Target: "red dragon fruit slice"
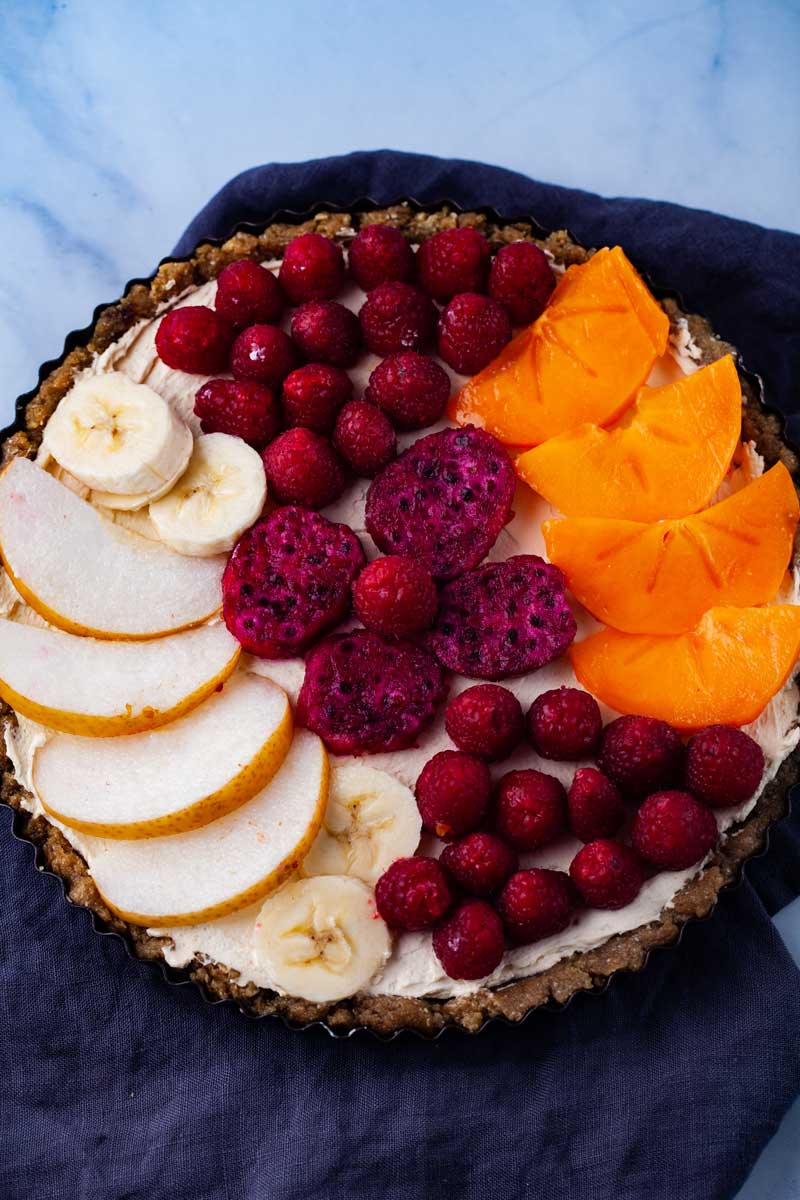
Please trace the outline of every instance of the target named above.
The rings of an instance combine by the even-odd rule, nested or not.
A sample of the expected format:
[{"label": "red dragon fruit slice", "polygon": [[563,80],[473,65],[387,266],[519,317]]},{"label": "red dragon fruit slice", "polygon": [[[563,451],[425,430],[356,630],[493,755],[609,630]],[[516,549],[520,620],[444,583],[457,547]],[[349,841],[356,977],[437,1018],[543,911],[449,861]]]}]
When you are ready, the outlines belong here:
[{"label": "red dragon fruit slice", "polygon": [[446,691],[440,665],[428,651],[404,640],[390,639],[359,628],[351,633],[330,636],[307,655],[305,678],[299,695],[296,712],[297,722],[317,733],[333,753],[358,755],[403,749],[413,745],[421,731],[430,723]]},{"label": "red dragon fruit slice", "polygon": [[576,632],[576,622],[566,600],[564,575],[558,568],[535,555],[519,555],[501,562],[485,564],[449,583],[441,590],[439,612],[429,638],[430,647],[443,665],[468,677],[496,680],[538,669],[562,653],[572,641]]},{"label": "red dragon fruit slice", "polygon": [[386,554],[398,554],[416,558],[439,580],[449,580],[477,565],[491,548],[510,516],[515,484],[514,470],[502,444],[490,433],[471,427],[444,430],[419,439],[375,478],[367,493],[365,526],[378,547]]},{"label": "red dragon fruit slice", "polygon": [[360,541],[348,526],[331,522],[316,512],[289,505],[278,509],[247,531],[234,548],[223,575],[223,616],[228,629],[249,653],[268,659],[282,659],[299,655],[318,637],[339,622],[349,613],[351,584],[366,562]]}]

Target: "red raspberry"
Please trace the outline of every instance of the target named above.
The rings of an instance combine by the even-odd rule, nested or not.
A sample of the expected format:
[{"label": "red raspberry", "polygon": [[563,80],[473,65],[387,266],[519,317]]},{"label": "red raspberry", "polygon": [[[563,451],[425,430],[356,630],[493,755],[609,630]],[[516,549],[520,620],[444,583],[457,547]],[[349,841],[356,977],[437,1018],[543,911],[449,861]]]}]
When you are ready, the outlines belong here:
[{"label": "red raspberry", "polygon": [[466,900],[434,930],[432,939],[434,951],[446,974],[451,978],[470,980],[481,979],[491,974],[501,962],[505,947],[502,922],[493,908],[484,900]]},{"label": "red raspberry", "polygon": [[393,460],[397,451],[397,439],[389,418],[373,404],[362,400],[354,400],[344,405],[337,418],[333,438],[335,448],[354,473],[371,479]]},{"label": "red raspberry", "polygon": [[412,857],[397,859],[377,881],[375,892],[377,910],[390,928],[417,931],[432,927],[445,915],[451,906],[452,900],[445,873],[436,859],[423,857]]},{"label": "red raspberry", "polygon": [[522,710],[518,700],[507,688],[491,683],[485,683],[468,688],[455,697],[447,707],[445,721],[447,733],[460,749],[489,761],[498,761],[508,757],[521,741],[524,729]]},{"label": "red raspberry", "polygon": [[310,363],[291,372],[283,382],[282,403],[288,427],[302,426],[323,434],[330,434],[333,429],[338,411],[352,396],[352,382],[346,372],[336,367],[319,363]]},{"label": "red raspberry", "polygon": [[161,360],[169,367],[190,373],[212,375],[226,370],[233,332],[228,322],[213,309],[198,305],[189,305],[168,311],[159,323],[155,338],[156,350]]},{"label": "red raspberry", "polygon": [[643,865],[637,854],[628,846],[610,839],[598,839],[590,842],[581,848],[570,865],[570,876],[586,904],[598,909],[620,909],[632,902],[638,894],[644,881]]},{"label": "red raspberry", "polygon": [[394,281],[410,282],[414,278],[415,258],[413,250],[399,230],[387,225],[373,224],[363,227],[351,243],[349,249],[349,263],[352,275],[363,291],[369,291],[382,283]]},{"label": "red raspberry", "polygon": [[631,839],[634,849],[649,862],[668,870],[681,870],[698,863],[714,847],[718,834],[716,820],[712,812],[687,792],[672,790],[657,792],[646,799],[636,813],[631,832]]},{"label": "red raspberry", "polygon": [[338,457],[327,440],[310,430],[298,426],[282,434],[273,441],[262,454],[270,494],[277,503],[283,505],[299,505],[312,509],[321,509],[339,498],[345,487],[345,475]]},{"label": "red raspberry", "polygon": [[426,763],[416,782],[416,797],[424,828],[446,841],[453,841],[477,827],[484,815],[491,795],[491,783],[488,769],[483,762],[460,751],[440,751]]},{"label": "red raspberry", "polygon": [[568,795],[568,810],[570,827],[575,837],[584,842],[610,837],[618,831],[625,819],[625,806],[619,791],[602,772],[592,767],[585,767],[576,770]]},{"label": "red raspberry", "polygon": [[470,894],[480,896],[488,896],[498,891],[509,877],[518,867],[518,857],[508,845],[495,835],[485,832],[473,832],[464,838],[445,847],[440,859],[442,865],[460,887]]},{"label": "red raspberry", "polygon": [[602,717],[598,703],[591,695],[576,688],[561,687],[543,693],[535,699],[527,715],[528,732],[533,745],[540,757],[562,761],[574,761],[591,757],[597,749],[602,729]]},{"label": "red raspberry", "polygon": [[555,277],[547,257],[539,247],[530,242],[519,241],[500,248],[493,262],[489,275],[488,290],[491,297],[503,305],[515,325],[525,325],[534,321],[544,309],[555,286]]},{"label": "red raspberry", "polygon": [[237,336],[231,351],[231,371],[236,379],[253,379],[274,388],[279,387],[285,377],[297,366],[298,358],[294,344],[286,333],[274,325],[260,324],[248,327]]},{"label": "red raspberry", "polygon": [[341,248],[331,240],[318,233],[307,233],[294,238],[286,248],[279,273],[279,281],[286,294],[295,305],[308,301],[334,299],[344,284],[345,266]]},{"label": "red raspberry", "polygon": [[309,301],[295,310],[291,322],[291,336],[305,359],[340,367],[353,367],[359,356],[361,341],[361,329],[357,316],[344,306],[334,301]]},{"label": "red raspberry", "polygon": [[441,418],[450,395],[450,379],[442,367],[431,358],[412,350],[387,357],[372,371],[364,398],[374,403],[386,413],[396,428],[403,430],[416,430],[432,424]]},{"label": "red raspberry", "polygon": [[597,764],[628,799],[639,800],[652,792],[676,786],[681,782],[685,757],[685,749],[676,730],[665,722],[658,719],[638,716],[622,716],[612,722],[603,730]]},{"label": "red raspberry", "polygon": [[686,787],[700,800],[712,808],[740,805],[752,797],[760,783],[764,768],[764,755],[758,743],[740,729],[722,725],[707,727],[694,736],[688,744],[685,776]]},{"label": "red raspberry", "polygon": [[434,342],[437,316],[435,307],[429,298],[416,287],[402,282],[388,282],[377,286],[369,294],[359,313],[364,340],[369,350],[378,355],[384,356],[407,350],[422,350]]},{"label": "red raspberry", "polygon": [[280,410],[272,391],[263,384],[250,380],[215,379],[204,384],[196,394],[194,408],[204,433],[224,433],[241,438],[256,449],[261,449],[278,434],[281,427]]},{"label": "red raspberry", "polygon": [[420,285],[435,300],[446,302],[459,292],[480,292],[485,290],[490,261],[490,246],[484,235],[474,228],[464,227],[453,229],[443,230],[433,235],[420,246],[417,257],[417,266]]},{"label": "red raspberry", "polygon": [[420,632],[432,624],[438,605],[438,594],[431,573],[417,561],[399,556],[387,556],[376,559],[364,568],[353,586],[353,604],[357,616],[366,628],[383,635],[404,637]]},{"label": "red raspberry", "polygon": [[271,324],[280,320],[285,304],[283,293],[276,277],[268,270],[249,259],[242,259],[231,263],[223,269],[218,279],[215,308],[234,328],[241,329],[254,324],[264,323]]},{"label": "red raspberry", "polygon": [[578,903],[578,897],[573,884],[566,872],[539,868],[517,871],[508,880],[499,896],[498,908],[510,940],[516,944],[527,944],[559,933],[570,924]]},{"label": "red raspberry", "polygon": [[531,769],[510,771],[499,782],[495,806],[495,826],[499,834],[518,850],[531,851],[546,845],[567,831],[567,799],[565,789],[556,777]]},{"label": "red raspberry", "polygon": [[438,351],[441,358],[458,374],[476,374],[490,363],[510,340],[512,335],[511,323],[505,309],[492,298],[466,291],[454,297],[447,305],[440,316],[438,326]]}]

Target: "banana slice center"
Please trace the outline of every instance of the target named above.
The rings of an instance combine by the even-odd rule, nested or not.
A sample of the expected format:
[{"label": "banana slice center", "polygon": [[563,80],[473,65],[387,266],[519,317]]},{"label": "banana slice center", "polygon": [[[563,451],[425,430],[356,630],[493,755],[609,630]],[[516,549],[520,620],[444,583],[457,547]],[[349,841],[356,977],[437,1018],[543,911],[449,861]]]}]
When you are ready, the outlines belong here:
[{"label": "banana slice center", "polygon": [[286,932],[283,937],[286,948],[286,961],[288,965],[300,967],[317,963],[335,974],[347,969],[355,953],[355,948],[346,932],[339,923],[335,915],[325,911],[318,904],[313,904],[307,918]]},{"label": "banana slice center", "polygon": [[393,824],[392,815],[384,810],[374,795],[367,793],[348,799],[347,805],[334,805],[333,820],[328,827],[328,834],[339,843],[345,858],[348,873],[355,874],[375,867],[378,854],[381,834]]}]

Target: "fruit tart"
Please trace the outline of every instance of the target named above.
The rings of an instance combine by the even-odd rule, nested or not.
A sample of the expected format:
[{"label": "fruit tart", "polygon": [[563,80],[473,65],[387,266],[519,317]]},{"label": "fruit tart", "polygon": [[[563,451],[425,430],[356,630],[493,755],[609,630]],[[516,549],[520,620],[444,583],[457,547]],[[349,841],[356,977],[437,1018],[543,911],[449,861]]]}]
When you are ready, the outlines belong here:
[{"label": "fruit tart", "polygon": [[0,688],[6,755],[2,795],[45,866],[65,880],[67,893],[144,959],[157,960],[252,1015],[278,1014],[296,1025],[322,1020],[332,1032],[477,1029],[494,1016],[513,1020],[643,966],[651,949],[674,942],[688,919],[706,915],[781,814],[797,770],[800,626],[793,548],[798,518],[794,456],[730,347],[670,298],[658,300],[619,245],[591,250],[523,223],[406,204],[369,212],[321,212],[301,225],[273,224],[170,262],[104,309],[24,401],[4,441],[0,493]]}]

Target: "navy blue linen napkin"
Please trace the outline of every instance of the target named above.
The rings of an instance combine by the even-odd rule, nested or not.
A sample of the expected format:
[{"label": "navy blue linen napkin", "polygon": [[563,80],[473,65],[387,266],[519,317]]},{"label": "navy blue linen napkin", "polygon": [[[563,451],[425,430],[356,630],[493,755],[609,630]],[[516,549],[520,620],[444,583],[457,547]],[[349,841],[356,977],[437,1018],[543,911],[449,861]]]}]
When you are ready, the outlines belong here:
[{"label": "navy blue linen napkin", "polygon": [[[800,829],[787,820],[773,837],[770,854],[748,870],[749,882],[723,896],[712,920],[689,927],[679,947],[654,955],[644,973],[618,978],[603,996],[579,996],[565,1012],[535,1014],[521,1028],[491,1027],[475,1039],[453,1032],[430,1044],[407,1035],[385,1045],[366,1034],[336,1042],[319,1029],[297,1034],[275,1022],[249,1023],[228,1007],[208,1008],[192,988],[167,988],[157,971],[131,961],[118,939],[95,936],[87,912],[65,906],[58,881],[33,875],[32,850],[12,839],[10,811],[0,812],[3,864],[0,874],[0,1198],[35,1200],[67,1195],[83,1200],[362,1200],[729,1200],[800,1088],[800,977],[767,916],[800,891]],[[187,253],[202,236],[222,236],[237,220],[266,221],[278,208],[302,209],[321,199],[344,205],[366,195],[385,204],[406,193],[421,200],[493,205],[506,216],[532,214],[546,228],[568,227],[585,244],[621,243],[653,280],[680,289],[688,306],[704,312],[766,379],[771,400],[790,412],[800,360],[800,239],[709,214],[639,200],[605,200],[481,165],[383,151],[301,164],[255,168],[229,183],[196,218],[176,249]]]}]

